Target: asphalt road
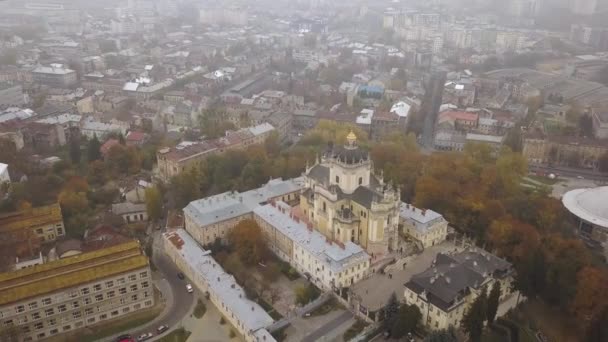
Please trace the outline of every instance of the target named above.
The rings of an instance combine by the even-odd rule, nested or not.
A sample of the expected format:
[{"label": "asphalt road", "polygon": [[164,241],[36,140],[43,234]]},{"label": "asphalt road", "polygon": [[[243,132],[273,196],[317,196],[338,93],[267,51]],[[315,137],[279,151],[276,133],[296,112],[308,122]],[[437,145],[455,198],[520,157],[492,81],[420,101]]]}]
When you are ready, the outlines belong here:
[{"label": "asphalt road", "polygon": [[580,176],[586,179],[601,181],[608,181],[608,175],[591,170],[562,167],[552,167],[541,165],[537,165],[531,164],[528,169],[533,172],[542,172],[559,174],[560,177],[570,177],[575,178]]},{"label": "asphalt road", "polygon": [[320,341],[322,337],[331,331],[335,329],[353,317],[352,313],[349,311],[345,311],[345,312],[331,321],[322,326],[302,339],[302,342],[311,342]]},{"label": "asphalt road", "polygon": [[[156,235],[153,257],[153,261],[157,269],[157,274],[156,283],[162,293],[163,298],[166,300],[166,307],[156,319],[142,326],[116,335],[105,339],[102,341],[112,341],[120,335],[129,334],[135,338],[140,335],[145,333],[150,332],[156,335],[156,329],[163,324],[169,326],[169,330],[162,334],[162,336],[181,326],[181,320],[190,313],[193,308],[196,301],[193,294],[187,292],[186,285],[189,281],[187,278],[182,280],[177,277],[179,270],[163,253],[158,244],[160,241],[160,233],[157,231],[153,233]],[[152,338],[150,341],[156,340]]]}]

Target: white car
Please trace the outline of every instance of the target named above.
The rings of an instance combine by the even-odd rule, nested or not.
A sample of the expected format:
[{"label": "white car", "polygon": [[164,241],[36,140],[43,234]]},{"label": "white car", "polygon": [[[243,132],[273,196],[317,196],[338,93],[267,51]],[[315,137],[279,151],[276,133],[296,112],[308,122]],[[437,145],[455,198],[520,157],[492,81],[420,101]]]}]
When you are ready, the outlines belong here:
[{"label": "white car", "polygon": [[187,284],[186,287],[188,293],[193,293],[193,288],[191,284]]},{"label": "white car", "polygon": [[151,333],[146,333],[141,335],[137,338],[137,341],[139,342],[144,341],[149,339],[153,337],[153,334]]}]

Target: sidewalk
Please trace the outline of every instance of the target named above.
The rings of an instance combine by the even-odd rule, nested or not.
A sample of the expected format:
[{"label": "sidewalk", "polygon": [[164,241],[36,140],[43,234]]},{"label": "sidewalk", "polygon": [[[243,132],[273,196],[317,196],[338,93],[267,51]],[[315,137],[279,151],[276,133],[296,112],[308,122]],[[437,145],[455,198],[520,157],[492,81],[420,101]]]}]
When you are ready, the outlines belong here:
[{"label": "sidewalk", "polygon": [[236,330],[228,323],[221,325],[219,323],[221,317],[219,312],[215,306],[209,301],[203,298],[202,300],[206,307],[206,312],[202,318],[198,319],[191,314],[182,320],[182,325],[184,329],[191,332],[191,333],[186,342],[218,342],[231,341],[235,342],[242,341],[238,336],[230,339],[229,334],[231,329]]}]

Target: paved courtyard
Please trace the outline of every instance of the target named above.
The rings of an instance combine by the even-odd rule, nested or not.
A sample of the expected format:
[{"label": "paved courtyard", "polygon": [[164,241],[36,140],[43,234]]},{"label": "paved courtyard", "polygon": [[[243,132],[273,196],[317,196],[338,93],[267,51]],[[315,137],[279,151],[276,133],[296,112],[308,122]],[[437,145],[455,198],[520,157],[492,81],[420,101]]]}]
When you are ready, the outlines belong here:
[{"label": "paved courtyard", "polygon": [[353,315],[345,309],[336,309],[324,315],[309,317],[303,317],[295,318],[285,332],[287,336],[286,342],[317,341],[341,341],[342,334],[351,326],[354,321]]},{"label": "paved courtyard", "polygon": [[227,341],[236,342],[243,341],[239,336],[232,338],[229,337],[230,329],[232,329],[236,332],[229,323],[222,325],[219,324],[220,318],[220,314],[216,307],[209,301],[203,298],[207,311],[202,318],[198,319],[192,315],[188,316],[182,320],[181,325],[182,326],[191,333],[186,342],[223,342]]},{"label": "paved courtyard", "polygon": [[395,292],[398,298],[402,298],[404,291],[404,284],[414,275],[420,273],[430,267],[437,254],[443,252],[453,251],[457,248],[453,243],[446,241],[441,244],[425,249],[421,254],[409,257],[405,263],[403,268],[392,271],[387,271],[386,274],[374,273],[368,278],[356,284],[352,287],[352,291],[356,298],[361,298],[361,304],[371,311],[375,311],[385,305],[393,292]]}]

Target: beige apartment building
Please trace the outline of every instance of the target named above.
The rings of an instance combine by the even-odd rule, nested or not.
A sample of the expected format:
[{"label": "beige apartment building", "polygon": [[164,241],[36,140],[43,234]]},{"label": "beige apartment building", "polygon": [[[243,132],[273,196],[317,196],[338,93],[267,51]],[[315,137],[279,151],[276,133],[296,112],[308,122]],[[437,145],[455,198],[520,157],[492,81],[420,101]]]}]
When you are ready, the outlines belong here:
[{"label": "beige apartment building", "polygon": [[571,136],[546,136],[538,134],[529,134],[523,137],[523,149],[522,153],[529,163],[540,164],[545,164],[562,165],[575,167],[579,166],[589,168],[596,168],[600,157],[608,151],[608,144],[605,140],[601,140]]},{"label": "beige apartment building", "polygon": [[21,236],[35,236],[39,238],[42,243],[54,241],[61,237],[65,236],[65,230],[61,210],[59,203],[46,206],[38,207],[25,210],[0,215],[0,237],[5,238],[15,238]]},{"label": "beige apartment building", "polygon": [[148,259],[142,252],[138,241],[131,241],[122,244],[15,271],[0,274],[0,321],[3,327],[14,326],[21,331],[21,341],[34,341],[61,334],[67,333],[136,312],[154,306],[154,298],[151,274]]},{"label": "beige apartment building", "polygon": [[405,203],[401,203],[400,212],[400,225],[403,233],[420,243],[421,247],[426,248],[430,247],[445,241],[447,234],[448,223],[441,214],[427,209],[419,209],[410,204]]}]

